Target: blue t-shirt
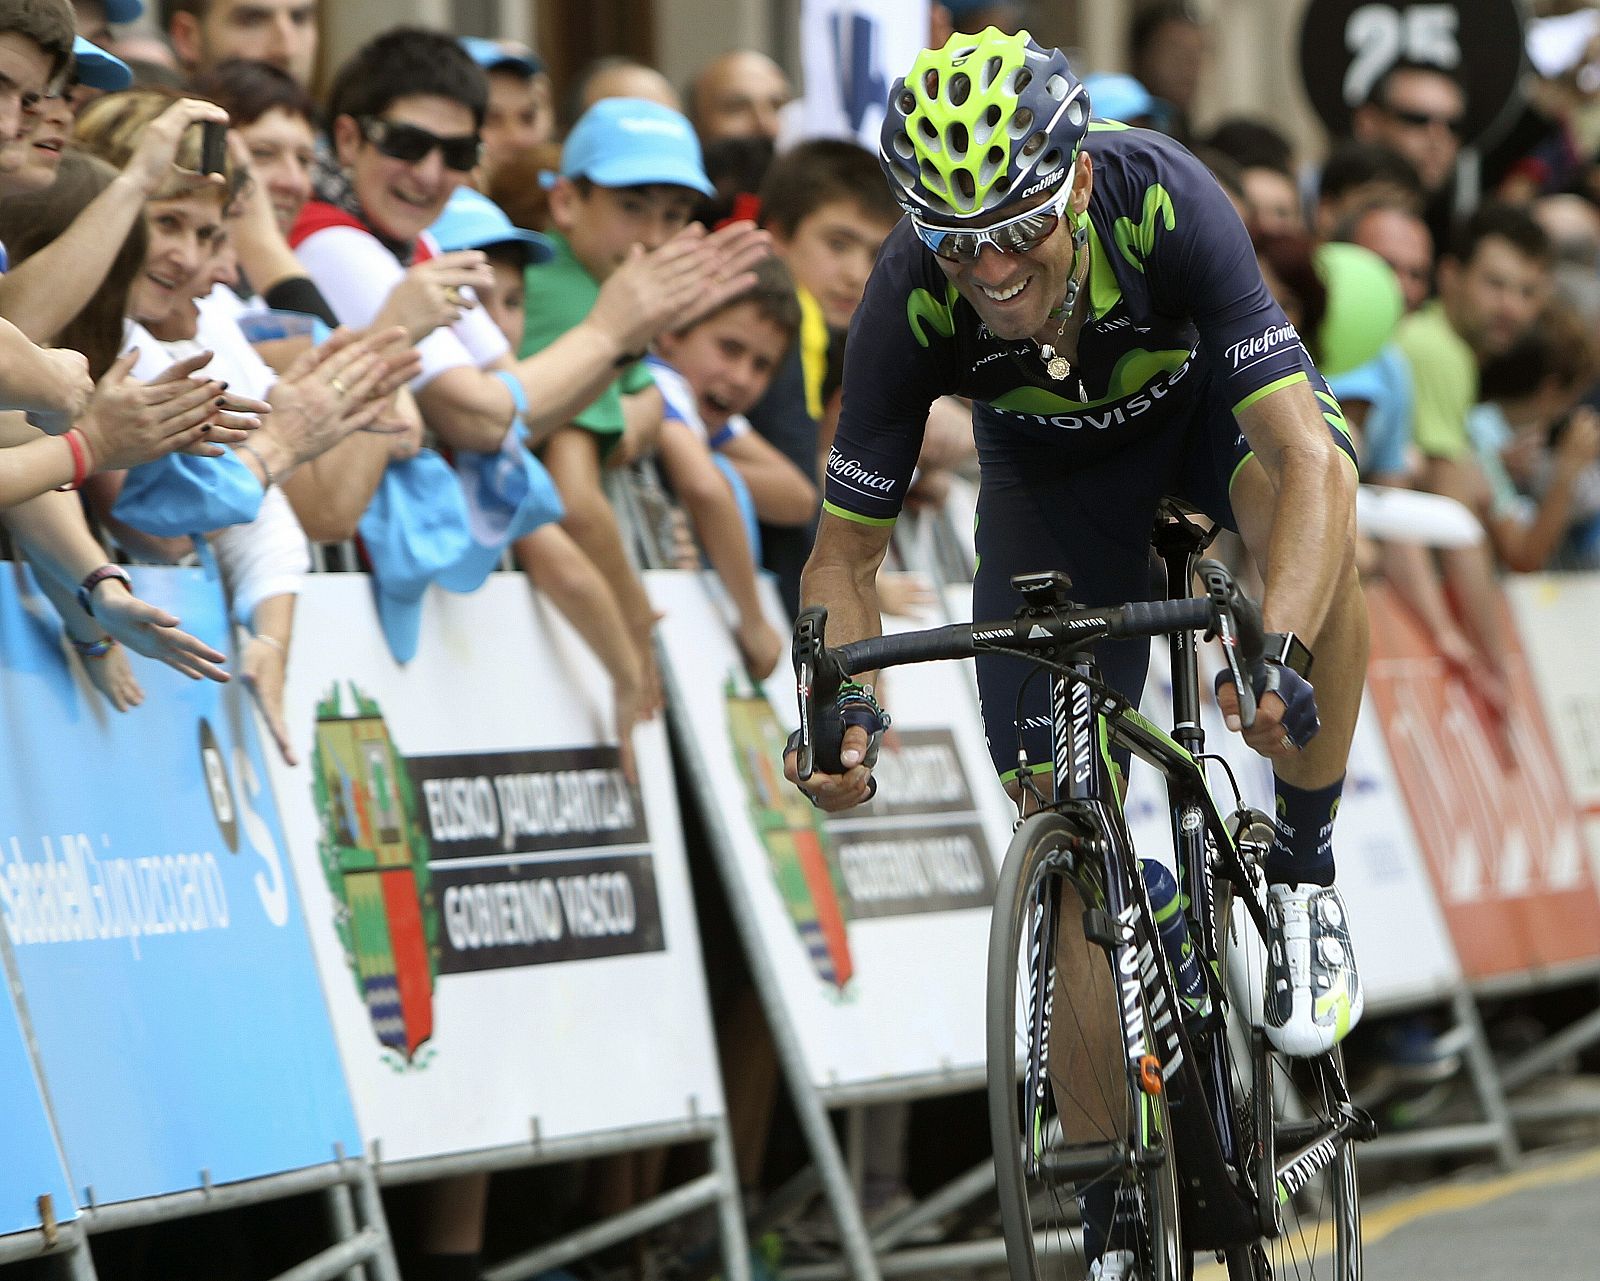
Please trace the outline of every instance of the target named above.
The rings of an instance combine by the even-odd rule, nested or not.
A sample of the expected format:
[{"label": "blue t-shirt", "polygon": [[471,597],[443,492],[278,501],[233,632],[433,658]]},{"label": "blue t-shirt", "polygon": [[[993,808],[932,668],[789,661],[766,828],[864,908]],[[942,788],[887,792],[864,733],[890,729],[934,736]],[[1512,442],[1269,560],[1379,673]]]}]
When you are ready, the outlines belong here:
[{"label": "blue t-shirt", "polygon": [[1362,401],[1369,406],[1361,431],[1360,470],[1363,479],[1409,474],[1413,469],[1408,456],[1412,447],[1413,390],[1409,364],[1397,344],[1389,343],[1369,362],[1345,373],[1327,378],[1330,389],[1343,406]]}]

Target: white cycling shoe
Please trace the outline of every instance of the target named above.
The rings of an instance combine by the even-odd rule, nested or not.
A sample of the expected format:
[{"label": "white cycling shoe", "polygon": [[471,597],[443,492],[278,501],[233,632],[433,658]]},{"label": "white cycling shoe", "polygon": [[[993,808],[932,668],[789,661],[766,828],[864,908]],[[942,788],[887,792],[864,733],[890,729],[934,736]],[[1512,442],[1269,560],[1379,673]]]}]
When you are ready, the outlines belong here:
[{"label": "white cycling shoe", "polygon": [[1107,1250],[1091,1265],[1088,1275],[1088,1281],[1137,1281],[1136,1260],[1135,1252],[1128,1250]]},{"label": "white cycling shoe", "polygon": [[1360,1019],[1364,1006],[1364,995],[1350,940],[1345,905],[1336,887],[1274,884],[1268,887],[1267,912],[1270,930],[1262,1024],[1268,1039],[1280,1053],[1309,1058],[1330,1051]]}]

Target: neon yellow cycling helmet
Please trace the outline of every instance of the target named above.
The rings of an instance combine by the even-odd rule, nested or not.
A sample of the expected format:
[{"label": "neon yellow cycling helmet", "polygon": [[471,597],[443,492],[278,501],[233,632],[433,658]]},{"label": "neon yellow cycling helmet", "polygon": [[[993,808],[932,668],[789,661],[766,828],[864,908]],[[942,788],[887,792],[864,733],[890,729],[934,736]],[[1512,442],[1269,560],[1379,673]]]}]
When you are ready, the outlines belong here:
[{"label": "neon yellow cycling helmet", "polygon": [[1043,49],[1025,30],[1011,36],[990,26],[978,35],[955,33],[941,50],[923,49],[907,75],[893,83],[882,128],[879,159],[902,207],[915,216],[949,222],[987,214],[1053,189],[1067,178],[1089,123],[1090,105],[1086,91],[1059,49]]}]

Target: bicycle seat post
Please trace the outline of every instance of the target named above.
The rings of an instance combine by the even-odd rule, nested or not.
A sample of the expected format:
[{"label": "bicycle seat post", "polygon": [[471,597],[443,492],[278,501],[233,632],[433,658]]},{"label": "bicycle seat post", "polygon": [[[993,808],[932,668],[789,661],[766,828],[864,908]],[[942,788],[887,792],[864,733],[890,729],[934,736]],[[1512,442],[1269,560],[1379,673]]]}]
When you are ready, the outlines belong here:
[{"label": "bicycle seat post", "polygon": [[[1175,502],[1163,501],[1152,532],[1152,545],[1165,566],[1168,599],[1181,599],[1190,596],[1196,561],[1216,536],[1216,528],[1207,529],[1189,518],[1188,513]],[[1180,630],[1170,637],[1174,714],[1173,738],[1192,754],[1198,754],[1203,748],[1194,633]]]}]

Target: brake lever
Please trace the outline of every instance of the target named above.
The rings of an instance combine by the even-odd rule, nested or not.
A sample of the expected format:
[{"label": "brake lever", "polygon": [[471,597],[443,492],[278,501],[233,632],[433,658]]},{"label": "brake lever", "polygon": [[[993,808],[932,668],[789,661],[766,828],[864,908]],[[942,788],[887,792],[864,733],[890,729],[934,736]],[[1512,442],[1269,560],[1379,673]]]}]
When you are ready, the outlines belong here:
[{"label": "brake lever", "polygon": [[[835,704],[844,675],[837,661],[827,650],[825,642],[827,611],[825,607],[811,606],[801,611],[795,625],[792,643],[792,661],[796,678],[800,738],[796,758],[797,776],[802,780],[810,778],[819,766],[827,773],[841,773],[841,741],[827,742],[818,740],[818,728],[829,724],[818,712]],[[832,737],[843,740],[841,733]]]},{"label": "brake lever", "polygon": [[1257,707],[1253,687],[1250,682],[1241,650],[1240,629],[1237,625],[1236,609],[1240,601],[1240,593],[1230,572],[1216,560],[1207,559],[1199,562],[1197,570],[1213,608],[1214,620],[1213,631],[1221,643],[1233,678],[1238,699],[1241,725],[1247,729],[1253,726]]}]

